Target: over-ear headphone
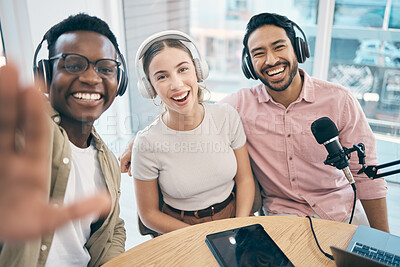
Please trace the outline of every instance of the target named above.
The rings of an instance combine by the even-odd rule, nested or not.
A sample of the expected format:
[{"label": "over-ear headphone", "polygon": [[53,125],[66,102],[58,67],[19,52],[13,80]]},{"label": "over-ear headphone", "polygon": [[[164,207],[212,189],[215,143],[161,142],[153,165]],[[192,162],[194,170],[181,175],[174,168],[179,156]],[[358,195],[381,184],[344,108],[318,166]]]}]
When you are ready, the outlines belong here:
[{"label": "over-ear headphone", "polygon": [[[52,76],[52,66],[49,59],[43,59],[37,62],[37,58],[43,43],[46,39],[46,33],[35,50],[33,61],[33,71],[35,79],[42,79],[47,89],[50,85]],[[121,62],[122,68],[118,67],[117,77],[118,83],[118,87],[116,95],[121,97],[125,92],[127,88],[128,84],[128,77],[126,73],[127,69],[125,60],[123,56],[120,52],[118,48],[116,48],[117,55]]]},{"label": "over-ear headphone", "polygon": [[[156,94],[155,91],[147,77],[139,71],[140,66],[140,62],[145,52],[149,49],[151,45],[158,41],[169,39],[184,41],[181,43],[188,48],[192,55],[193,61],[195,66],[195,70],[199,81],[203,81],[208,77],[209,71],[207,63],[203,59],[196,44],[192,38],[186,34],[182,32],[174,30],[167,30],[155,34],[147,38],[140,46],[137,52],[135,62],[136,70],[136,74],[138,79],[137,86],[139,91],[144,98],[154,98]],[[194,48],[197,55],[194,54],[191,48],[184,43],[187,42],[192,44]]]},{"label": "over-ear headphone", "polygon": [[[289,22],[292,24],[292,28],[296,27],[301,33],[304,38],[304,41],[301,37],[295,36],[293,47],[296,54],[298,63],[303,63],[307,60],[306,59],[310,57],[310,50],[308,42],[305,34],[301,28],[295,23],[292,21]],[[252,63],[251,58],[248,52],[247,45],[243,48],[242,55],[242,70],[244,74],[247,79],[252,79],[256,80],[258,79]]]}]

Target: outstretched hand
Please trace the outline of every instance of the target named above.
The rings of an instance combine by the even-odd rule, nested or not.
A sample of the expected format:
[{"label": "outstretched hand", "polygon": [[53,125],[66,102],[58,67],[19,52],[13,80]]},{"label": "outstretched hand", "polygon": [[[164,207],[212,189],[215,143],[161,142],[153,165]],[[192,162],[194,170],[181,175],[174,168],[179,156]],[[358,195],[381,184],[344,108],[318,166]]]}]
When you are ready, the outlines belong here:
[{"label": "outstretched hand", "polygon": [[43,97],[39,91],[33,87],[22,88],[18,80],[18,74],[15,67],[9,65],[0,68],[0,242],[5,241],[15,242],[28,240],[50,232],[68,221],[82,217],[95,212],[101,215],[107,214],[111,207],[111,200],[109,195],[105,192],[79,202],[69,206],[59,206],[50,204],[47,187],[49,182],[49,132]]}]

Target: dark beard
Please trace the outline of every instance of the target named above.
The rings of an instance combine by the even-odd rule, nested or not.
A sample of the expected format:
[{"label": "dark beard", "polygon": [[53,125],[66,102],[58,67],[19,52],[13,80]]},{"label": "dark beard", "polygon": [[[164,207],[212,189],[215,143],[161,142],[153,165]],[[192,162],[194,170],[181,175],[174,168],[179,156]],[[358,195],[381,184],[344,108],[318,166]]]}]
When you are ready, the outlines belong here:
[{"label": "dark beard", "polygon": [[[289,87],[297,73],[298,69],[298,65],[296,61],[293,65],[293,67],[290,72],[289,74],[289,78],[288,82],[280,86],[275,85],[275,83],[272,83],[272,84],[265,79],[264,79],[257,74],[257,75],[261,82],[269,88],[274,91],[279,92],[286,90]],[[277,82],[278,83],[282,82],[281,81],[281,80]]]}]

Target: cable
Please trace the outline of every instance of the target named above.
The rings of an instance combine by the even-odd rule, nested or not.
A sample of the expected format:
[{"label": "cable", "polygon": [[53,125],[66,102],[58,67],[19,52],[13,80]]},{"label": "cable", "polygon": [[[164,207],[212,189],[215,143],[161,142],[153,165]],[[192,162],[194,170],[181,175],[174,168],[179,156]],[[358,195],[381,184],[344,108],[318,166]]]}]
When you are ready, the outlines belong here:
[{"label": "cable", "polygon": [[[306,216],[309,220],[312,232],[317,245],[320,251],[328,258],[332,260],[334,260],[333,256],[325,252],[324,252],[320,246],[315,233],[313,226],[312,221],[310,216]],[[350,185],[353,187],[354,197],[353,206],[349,222],[349,224],[351,224],[353,217],[355,209],[356,199],[356,187],[354,183]]]},{"label": "cable", "polygon": [[356,193],[356,187],[354,182],[353,184],[351,184],[354,194],[354,197],[353,206],[349,222],[350,225],[352,222],[353,217],[355,209],[356,201],[357,200]]},{"label": "cable", "polygon": [[323,251],[321,247],[320,246],[315,233],[313,227],[312,221],[310,216],[305,216],[309,219],[312,232],[317,245],[320,251],[328,258],[332,260],[334,260],[333,256]]},{"label": "cable", "polygon": [[[309,220],[312,232],[317,245],[320,251],[328,258],[332,260],[334,260],[333,256],[323,251],[321,247],[320,246],[315,233],[314,230],[311,218],[310,216],[306,216]],[[353,206],[349,222],[349,224],[351,224],[353,217],[355,209],[356,199],[357,199],[356,194],[356,187],[354,183],[352,184],[351,185],[354,193],[354,197]]]}]

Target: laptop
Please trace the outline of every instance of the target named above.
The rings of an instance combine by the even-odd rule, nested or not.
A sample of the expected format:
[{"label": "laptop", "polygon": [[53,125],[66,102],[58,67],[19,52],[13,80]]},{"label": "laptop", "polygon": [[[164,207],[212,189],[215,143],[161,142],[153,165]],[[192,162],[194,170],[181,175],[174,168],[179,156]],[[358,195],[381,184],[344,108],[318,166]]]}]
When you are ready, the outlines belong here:
[{"label": "laptop", "polygon": [[346,250],[343,250],[332,246],[331,249],[335,258],[335,262],[338,267],[349,266],[400,266],[400,237],[395,235],[374,229],[366,226],[360,225],[356,231]]}]

